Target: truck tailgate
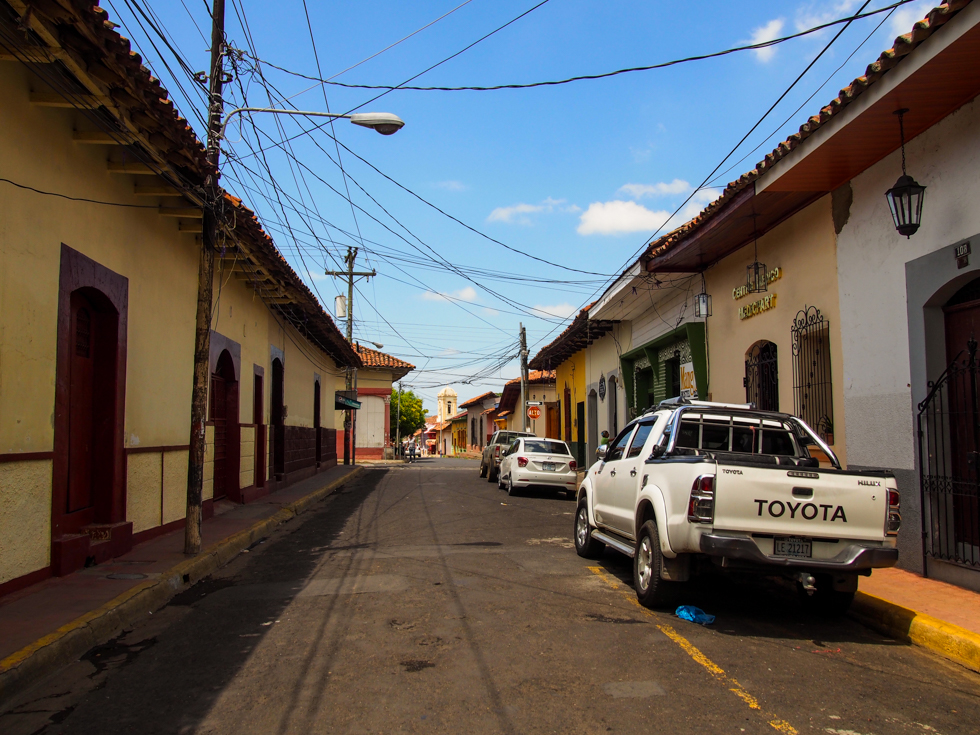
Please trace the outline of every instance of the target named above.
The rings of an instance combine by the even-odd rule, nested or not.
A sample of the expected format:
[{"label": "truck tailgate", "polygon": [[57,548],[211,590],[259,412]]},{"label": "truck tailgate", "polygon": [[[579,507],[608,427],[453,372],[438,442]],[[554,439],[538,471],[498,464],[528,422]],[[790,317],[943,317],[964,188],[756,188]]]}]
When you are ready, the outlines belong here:
[{"label": "truck tailgate", "polygon": [[740,463],[736,465],[718,462],[715,483],[714,528],[720,530],[728,529],[764,534],[845,539],[883,540],[887,503],[886,482],[884,478],[836,472],[802,470],[779,466],[766,467]]}]

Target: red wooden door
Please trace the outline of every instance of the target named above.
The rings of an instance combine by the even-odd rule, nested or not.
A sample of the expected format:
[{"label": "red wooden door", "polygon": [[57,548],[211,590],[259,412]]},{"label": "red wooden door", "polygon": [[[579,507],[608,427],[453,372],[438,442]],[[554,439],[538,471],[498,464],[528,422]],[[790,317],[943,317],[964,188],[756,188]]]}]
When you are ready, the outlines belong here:
[{"label": "red wooden door", "polygon": [[[976,405],[969,406],[972,399],[967,372],[962,372],[957,393],[960,405],[950,407],[949,443],[951,464],[954,481],[953,510],[954,539],[956,543],[975,547],[980,545],[980,500],[976,489],[980,483],[980,469],[977,458],[980,440]],[[947,365],[959,356],[958,362],[965,364],[967,360],[967,342],[980,336],[980,299],[944,308],[947,356]]]},{"label": "red wooden door", "polygon": [[264,423],[264,398],[263,377],[257,374],[254,378],[253,401],[253,421],[256,426],[255,451],[255,487],[264,487],[266,471],[266,427]]},{"label": "red wooden door", "polygon": [[[95,411],[94,392],[96,373],[95,367],[96,339],[96,311],[87,298],[79,293],[72,293],[71,298],[71,327],[69,407],[68,491],[66,513],[74,513],[84,511],[90,516],[93,512],[93,468]],[[80,526],[92,522],[92,518],[78,516],[76,525]]]},{"label": "red wooden door", "polygon": [[214,433],[213,494],[215,500],[226,497],[228,447],[227,384],[224,378],[217,375],[212,375],[211,384],[211,417]]}]

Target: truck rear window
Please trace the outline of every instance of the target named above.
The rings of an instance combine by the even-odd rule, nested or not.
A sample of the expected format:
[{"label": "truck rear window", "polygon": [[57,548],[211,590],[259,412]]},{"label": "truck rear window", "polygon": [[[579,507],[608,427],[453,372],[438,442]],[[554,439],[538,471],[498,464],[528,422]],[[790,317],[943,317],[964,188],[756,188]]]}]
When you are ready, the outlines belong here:
[{"label": "truck rear window", "polygon": [[707,451],[794,457],[808,456],[799,449],[791,430],[780,421],[702,414],[687,414],[682,417],[676,446],[680,447]]}]

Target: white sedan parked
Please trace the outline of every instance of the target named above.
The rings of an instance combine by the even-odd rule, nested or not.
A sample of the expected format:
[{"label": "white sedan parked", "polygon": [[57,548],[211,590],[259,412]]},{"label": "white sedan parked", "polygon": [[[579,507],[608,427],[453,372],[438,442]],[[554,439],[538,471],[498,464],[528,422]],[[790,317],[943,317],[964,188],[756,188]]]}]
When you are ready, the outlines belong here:
[{"label": "white sedan parked", "polygon": [[533,486],[546,486],[572,493],[576,490],[577,479],[576,472],[576,462],[572,457],[567,444],[563,441],[555,439],[527,438],[523,437],[515,440],[501,457],[498,475],[498,487],[508,490],[508,494],[515,495],[517,489]]}]

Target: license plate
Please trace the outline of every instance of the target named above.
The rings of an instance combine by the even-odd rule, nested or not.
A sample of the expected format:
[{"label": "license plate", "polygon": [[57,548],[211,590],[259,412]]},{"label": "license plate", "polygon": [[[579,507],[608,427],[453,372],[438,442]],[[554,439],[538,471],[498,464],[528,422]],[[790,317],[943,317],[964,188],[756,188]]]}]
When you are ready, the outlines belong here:
[{"label": "license plate", "polygon": [[774,540],[773,555],[778,556],[796,558],[812,558],[812,543],[810,539],[795,537],[776,537]]},{"label": "license plate", "polygon": [[542,465],[543,471],[555,471],[555,463],[551,462],[543,462]]}]

